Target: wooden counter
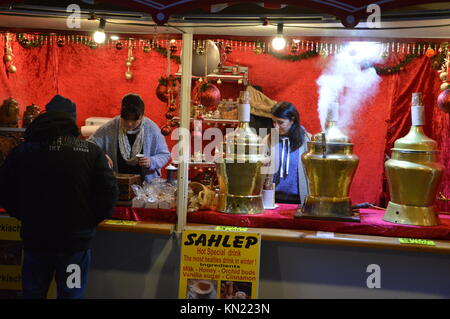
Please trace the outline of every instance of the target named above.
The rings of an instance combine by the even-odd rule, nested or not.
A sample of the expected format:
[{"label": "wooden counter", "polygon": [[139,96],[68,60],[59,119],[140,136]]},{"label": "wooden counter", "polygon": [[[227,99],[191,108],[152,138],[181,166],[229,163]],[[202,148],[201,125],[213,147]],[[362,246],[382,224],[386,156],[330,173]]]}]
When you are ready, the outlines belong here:
[{"label": "wooden counter", "polygon": [[[378,236],[337,233],[305,230],[276,229],[266,228],[247,228],[247,232],[256,232],[261,233],[262,239],[267,241],[294,242],[310,244],[336,245],[388,249],[412,251],[429,252],[450,254],[450,242],[441,240],[432,240],[436,246],[421,245],[417,244],[403,244],[399,242],[399,238]],[[135,222],[135,225],[109,225],[103,222],[99,225],[98,229],[108,231],[120,231],[146,233],[169,235],[175,231],[175,225],[170,223],[154,222]],[[209,230],[215,230],[218,225],[209,225],[188,223],[186,229],[190,230],[194,229]]]}]

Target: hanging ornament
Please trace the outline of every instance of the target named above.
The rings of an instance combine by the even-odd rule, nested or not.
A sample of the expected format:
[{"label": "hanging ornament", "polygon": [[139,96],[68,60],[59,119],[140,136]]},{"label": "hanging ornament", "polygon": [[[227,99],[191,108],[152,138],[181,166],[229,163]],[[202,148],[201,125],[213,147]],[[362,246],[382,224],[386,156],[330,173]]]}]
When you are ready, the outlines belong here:
[{"label": "hanging ornament", "polygon": [[16,73],[17,69],[16,66],[15,66],[12,64],[10,64],[7,69],[9,73]]},{"label": "hanging ornament", "polygon": [[222,82],[221,78],[220,80],[219,78],[216,83],[219,84],[223,83]]},{"label": "hanging ornament", "polygon": [[440,80],[445,82],[446,81],[448,80],[448,76],[447,72],[441,72],[439,76],[440,76]]},{"label": "hanging ornament", "polygon": [[12,49],[10,45],[10,39],[9,34],[6,34],[5,49],[4,61],[5,63],[6,68],[9,73],[15,73],[17,70],[16,66],[13,65],[13,56]]},{"label": "hanging ornament", "polygon": [[145,53],[149,53],[151,50],[151,46],[147,45],[146,44],[143,48],[143,52]]},{"label": "hanging ornament", "polygon": [[177,52],[178,48],[175,44],[172,44],[170,47],[170,52],[173,54]]},{"label": "hanging ornament", "polygon": [[171,113],[172,112],[176,111],[176,106],[174,104],[170,104],[172,105],[169,105],[168,109]]},{"label": "hanging ornament", "polygon": [[170,126],[174,128],[177,127],[178,127],[178,122],[173,120],[170,122]]},{"label": "hanging ornament", "polygon": [[133,77],[133,73],[131,71],[127,71],[126,73],[125,71],[125,77],[127,80],[131,80]]},{"label": "hanging ornament", "polygon": [[225,48],[225,53],[227,54],[231,54],[232,52],[232,47],[230,45],[226,45]]},{"label": "hanging ornament", "polygon": [[175,115],[174,116],[174,112],[170,112],[170,111],[165,114],[166,119],[171,120],[173,119]]},{"label": "hanging ornament", "polygon": [[60,47],[64,47],[65,43],[63,39],[58,39],[57,42],[57,46]]},{"label": "hanging ornament", "polygon": [[220,90],[214,85],[210,83],[205,83],[203,84],[199,84],[195,89],[198,96],[199,102],[204,106],[210,108],[215,108],[220,102],[221,97]]},{"label": "hanging ornament", "polygon": [[164,102],[168,102],[169,89],[171,90],[170,92],[172,96],[172,98],[176,98],[178,96],[179,90],[178,82],[176,78],[171,75],[172,76],[166,77],[162,77],[159,79],[159,83],[156,89],[156,95],[160,101]]},{"label": "hanging ornament", "polygon": [[5,54],[3,60],[4,58],[4,62],[7,63],[12,61],[12,55],[8,54]]},{"label": "hanging ornament", "polygon": [[98,44],[94,41],[90,41],[89,43],[89,47],[92,49],[96,49],[98,46]]},{"label": "hanging ornament", "polygon": [[161,132],[163,136],[168,136],[171,132],[171,127],[166,125],[167,126],[163,126],[161,129]]},{"label": "hanging ornament", "polygon": [[435,50],[430,47],[429,46],[425,53],[425,55],[429,58],[430,58],[436,55],[436,54]]},{"label": "hanging ornament", "polygon": [[117,50],[122,50],[123,46],[124,45],[120,42],[118,42],[115,47],[116,47]]},{"label": "hanging ornament", "polygon": [[259,55],[260,54],[262,53],[262,49],[258,44],[254,49],[254,53]]},{"label": "hanging ornament", "polygon": [[439,94],[437,102],[439,109],[447,113],[450,113],[450,89],[446,89]]},{"label": "hanging ornament", "polygon": [[291,47],[291,48],[290,50],[292,54],[297,54],[297,53],[299,50],[298,46],[295,44]]},{"label": "hanging ornament", "polygon": [[197,48],[196,46],[195,52],[199,55],[204,55],[205,53],[205,48],[201,45],[197,45]]},{"label": "hanging ornament", "polygon": [[131,80],[133,78],[133,74],[131,71],[132,62],[135,60],[133,56],[133,45],[131,40],[129,40],[128,47],[128,56],[126,62],[127,71],[125,73],[125,77],[127,80]]}]

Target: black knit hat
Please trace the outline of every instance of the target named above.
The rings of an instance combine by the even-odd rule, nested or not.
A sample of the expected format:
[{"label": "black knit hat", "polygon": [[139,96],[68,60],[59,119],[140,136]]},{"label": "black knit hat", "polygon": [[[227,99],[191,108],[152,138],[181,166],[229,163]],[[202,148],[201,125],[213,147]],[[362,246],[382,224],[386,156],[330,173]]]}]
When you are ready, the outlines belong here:
[{"label": "black knit hat", "polygon": [[76,109],[76,104],[71,101],[71,100],[60,95],[55,95],[51,100],[46,106],[46,111],[49,112],[65,112],[70,114],[76,123],[76,116],[77,118]]}]

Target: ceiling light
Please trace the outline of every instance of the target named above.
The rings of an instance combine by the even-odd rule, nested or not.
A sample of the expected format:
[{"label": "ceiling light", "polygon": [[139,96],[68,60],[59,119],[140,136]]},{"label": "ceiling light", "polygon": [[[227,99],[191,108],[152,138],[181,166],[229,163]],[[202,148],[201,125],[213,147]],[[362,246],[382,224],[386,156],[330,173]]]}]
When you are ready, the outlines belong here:
[{"label": "ceiling light", "polygon": [[104,31],[106,24],[106,20],[102,19],[100,19],[100,22],[98,30],[94,33],[94,41],[97,43],[104,43],[105,41],[106,36]]},{"label": "ceiling light", "polygon": [[283,36],[283,24],[281,23],[280,22],[277,26],[277,35],[272,41],[272,47],[276,50],[282,50],[286,45],[286,41]]}]

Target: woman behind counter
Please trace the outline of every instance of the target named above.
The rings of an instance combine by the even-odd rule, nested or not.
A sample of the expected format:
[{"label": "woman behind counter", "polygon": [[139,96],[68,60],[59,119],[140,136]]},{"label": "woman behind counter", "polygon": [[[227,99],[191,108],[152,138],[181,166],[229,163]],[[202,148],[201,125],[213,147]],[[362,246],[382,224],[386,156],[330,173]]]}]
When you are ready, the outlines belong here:
[{"label": "woman behind counter", "polygon": [[145,107],[142,99],[139,95],[130,93],[123,97],[120,116],[117,116],[99,128],[88,140],[89,141],[98,145],[106,154],[111,159],[114,171],[119,173],[134,174],[142,175],[140,176],[148,182],[159,174],[159,170],[168,162],[170,155],[165,139],[161,133],[159,127],[152,121],[143,115]]},{"label": "woman behind counter", "polygon": [[[271,110],[274,127],[279,130],[279,139],[277,144],[271,145],[270,149],[274,157],[275,163],[275,172],[273,176],[273,183],[275,183],[275,201],[278,203],[286,203],[301,204],[308,193],[308,187],[304,169],[301,160],[301,155],[307,151],[307,141],[309,141],[311,136],[300,123],[300,117],[298,111],[292,103],[284,101],[276,104]],[[267,141],[270,142],[270,136]]]}]

